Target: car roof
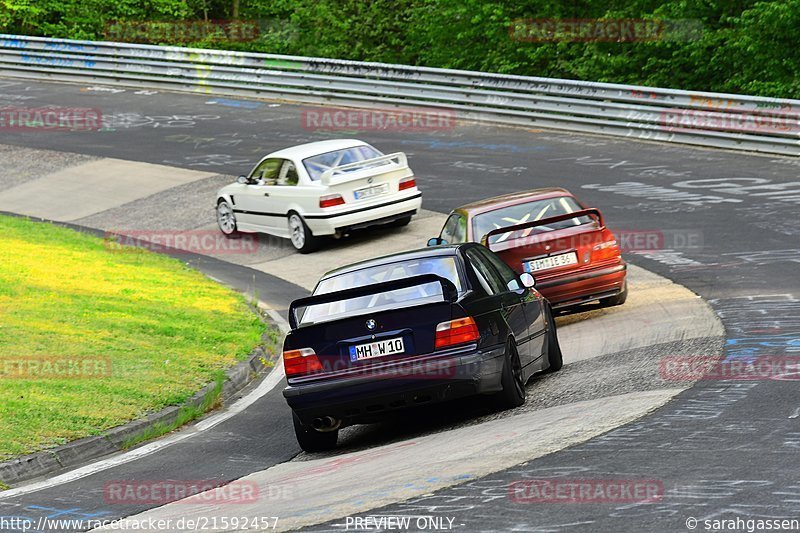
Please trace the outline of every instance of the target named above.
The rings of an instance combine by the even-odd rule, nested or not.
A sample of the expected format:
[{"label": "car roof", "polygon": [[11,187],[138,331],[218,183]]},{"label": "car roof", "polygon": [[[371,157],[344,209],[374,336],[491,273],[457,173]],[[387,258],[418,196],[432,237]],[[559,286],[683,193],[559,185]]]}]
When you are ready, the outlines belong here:
[{"label": "car roof", "polygon": [[266,157],[273,158],[271,157],[300,160],[312,156],[353,147],[367,145],[364,141],[353,139],[335,139],[308,143],[287,148],[271,153]]},{"label": "car roof", "polygon": [[474,215],[495,209],[501,207],[514,205],[527,202],[533,200],[546,199],[561,196],[569,196],[574,197],[568,190],[556,187],[532,189],[493,197],[466,204],[455,209],[457,211],[464,211],[470,215]]},{"label": "car roof", "polygon": [[462,244],[433,246],[395,253],[350,264],[327,272],[322,276],[321,280],[345,273],[359,270],[375,266],[409,260],[431,257],[440,257],[457,255],[459,249],[479,245],[475,243],[460,243]]}]

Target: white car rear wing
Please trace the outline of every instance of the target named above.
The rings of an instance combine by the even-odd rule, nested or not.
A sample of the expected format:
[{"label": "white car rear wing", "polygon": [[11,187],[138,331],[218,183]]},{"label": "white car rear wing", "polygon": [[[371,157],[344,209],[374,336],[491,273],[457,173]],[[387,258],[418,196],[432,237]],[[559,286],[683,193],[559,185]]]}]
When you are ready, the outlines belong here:
[{"label": "white car rear wing", "polygon": [[350,181],[367,177],[374,176],[405,169],[408,169],[407,158],[406,154],[402,152],[397,152],[391,154],[330,168],[324,171],[320,176],[321,183],[326,186],[343,183]]}]

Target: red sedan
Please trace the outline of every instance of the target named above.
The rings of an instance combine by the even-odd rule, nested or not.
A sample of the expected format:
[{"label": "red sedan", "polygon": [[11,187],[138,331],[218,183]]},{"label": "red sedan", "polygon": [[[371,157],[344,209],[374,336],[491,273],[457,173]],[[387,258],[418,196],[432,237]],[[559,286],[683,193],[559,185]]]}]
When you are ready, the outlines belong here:
[{"label": "red sedan", "polygon": [[543,188],[509,194],[475,202],[452,210],[438,237],[430,240],[428,245],[451,244],[472,241],[481,242],[497,254],[518,273],[529,272],[535,276],[537,290],[549,300],[553,308],[566,308],[598,300],[603,307],[623,304],[627,296],[626,271],[627,265],[621,256],[619,244],[610,230],[606,227],[600,211],[594,208],[587,208],[568,191],[560,188]]}]

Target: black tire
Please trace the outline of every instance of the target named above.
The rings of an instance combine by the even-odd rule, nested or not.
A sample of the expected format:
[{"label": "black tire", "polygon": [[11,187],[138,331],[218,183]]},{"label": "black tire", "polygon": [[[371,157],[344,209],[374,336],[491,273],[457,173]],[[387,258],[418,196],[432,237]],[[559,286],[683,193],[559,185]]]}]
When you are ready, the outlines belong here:
[{"label": "black tire", "polygon": [[397,228],[408,226],[407,225],[411,222],[412,216],[406,216],[393,221],[389,224],[391,228],[392,227]]},{"label": "black tire", "polygon": [[220,199],[217,204],[216,211],[216,217],[219,229],[228,238],[237,238],[241,235],[238,228],[234,212],[232,207],[225,199]]},{"label": "black tire", "polygon": [[313,453],[333,450],[336,446],[338,438],[338,430],[326,432],[320,432],[309,426],[303,425],[296,413],[293,410],[292,414],[295,433],[299,446],[306,452]]},{"label": "black tire", "polygon": [[624,304],[627,298],[628,292],[627,282],[625,280],[623,289],[621,292],[614,296],[606,298],[600,300],[600,304],[604,307],[616,306]]},{"label": "black tire", "polygon": [[558,339],[556,326],[552,311],[552,310],[548,304],[545,311],[548,326],[547,341],[547,354],[549,366],[546,372],[551,373],[559,371],[563,365],[563,358]]},{"label": "black tire", "polygon": [[321,239],[313,235],[303,219],[298,213],[290,212],[287,218],[287,223],[289,228],[290,240],[293,246],[299,253],[304,254],[310,253],[317,250],[319,247]]},{"label": "black tire", "polygon": [[498,407],[505,409],[509,409],[518,407],[525,403],[526,397],[525,383],[523,376],[521,365],[514,340],[509,340],[506,350],[505,359],[501,379],[501,383],[503,388],[496,396],[496,402]]}]

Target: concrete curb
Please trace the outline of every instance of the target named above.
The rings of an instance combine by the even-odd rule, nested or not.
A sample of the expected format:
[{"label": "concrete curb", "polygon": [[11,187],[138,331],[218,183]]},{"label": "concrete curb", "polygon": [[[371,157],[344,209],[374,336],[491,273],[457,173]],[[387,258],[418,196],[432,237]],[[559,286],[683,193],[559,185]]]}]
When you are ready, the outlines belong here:
[{"label": "concrete curb", "polygon": [[[217,383],[213,382],[208,384],[180,405],[169,406],[160,411],[111,429],[98,436],[84,438],[53,448],[0,463],[0,483],[11,485],[26,481],[79,465],[106,455],[123,450],[123,445],[132,439],[145,435],[158,426],[169,425],[176,421],[183,407],[199,407],[212,398],[217,387]],[[226,371],[219,398],[224,403],[230,399],[252,382],[267,369],[266,363],[277,361],[260,346],[252,351],[247,360],[241,362]],[[266,317],[268,323],[274,322]],[[266,339],[266,331],[262,340]]]}]

